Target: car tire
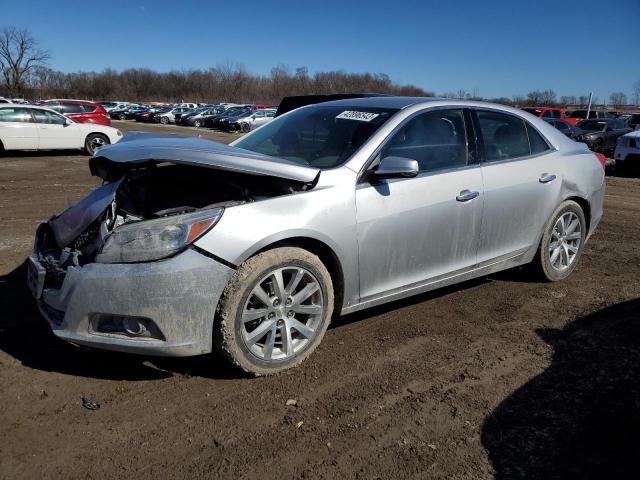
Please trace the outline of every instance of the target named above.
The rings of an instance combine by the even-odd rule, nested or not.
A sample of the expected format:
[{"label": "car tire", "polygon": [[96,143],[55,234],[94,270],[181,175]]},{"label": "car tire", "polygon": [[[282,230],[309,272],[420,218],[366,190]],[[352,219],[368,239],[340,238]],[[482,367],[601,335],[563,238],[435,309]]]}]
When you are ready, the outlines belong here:
[{"label": "car tire", "polygon": [[160,119],[160,123],[164,125],[166,125],[170,122],[169,121],[168,117],[161,117]]},{"label": "car tire", "polygon": [[250,130],[250,125],[246,123],[241,123],[240,128],[241,132],[244,133],[248,133]]},{"label": "car tire", "polygon": [[126,120],[126,115],[124,114],[120,114],[119,117],[120,120]]},{"label": "car tire", "polygon": [[587,233],[585,215],[579,204],[571,200],[562,202],[555,211],[546,225],[538,250],[531,265],[535,275],[542,280],[553,282],[565,279],[574,271],[581,257]]},{"label": "car tire", "polygon": [[85,142],[84,149],[87,154],[91,156],[95,154],[98,149],[110,144],[109,138],[105,135],[97,133],[94,133],[87,136]]},{"label": "car tire", "polygon": [[334,293],[330,275],[325,266],[317,256],[304,249],[293,247],[282,247],[263,252],[249,259],[239,267],[225,289],[218,306],[214,327],[214,344],[220,353],[236,366],[248,373],[257,376],[273,374],[298,365],[312,353],[321,341],[331,320],[334,303]]},{"label": "car tire", "polygon": [[199,120],[195,120],[194,122],[194,126],[198,128],[202,126],[202,122]]}]

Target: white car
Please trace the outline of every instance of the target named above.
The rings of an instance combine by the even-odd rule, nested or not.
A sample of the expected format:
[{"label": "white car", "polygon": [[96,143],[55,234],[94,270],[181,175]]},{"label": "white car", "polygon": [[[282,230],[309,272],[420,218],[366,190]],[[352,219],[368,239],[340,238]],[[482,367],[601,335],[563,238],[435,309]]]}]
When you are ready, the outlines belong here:
[{"label": "white car", "polygon": [[248,111],[228,123],[228,129],[231,131],[239,131],[243,133],[246,133],[259,127],[269,122],[274,119],[276,111],[275,109],[266,109],[262,110]]},{"label": "white car", "polygon": [[155,121],[159,122],[163,124],[175,123],[175,114],[179,113],[183,113],[191,110],[191,108],[185,107],[176,107],[162,114],[158,114],[155,118]]},{"label": "white car", "polygon": [[19,150],[80,149],[84,149],[87,154],[92,155],[102,146],[115,143],[122,138],[122,132],[112,127],[89,123],[78,123],[50,109],[42,107],[13,104],[0,104],[0,151]]},{"label": "white car", "polygon": [[635,130],[618,138],[614,154],[614,158],[616,163],[616,171],[624,173],[633,169],[640,170],[640,130]]}]

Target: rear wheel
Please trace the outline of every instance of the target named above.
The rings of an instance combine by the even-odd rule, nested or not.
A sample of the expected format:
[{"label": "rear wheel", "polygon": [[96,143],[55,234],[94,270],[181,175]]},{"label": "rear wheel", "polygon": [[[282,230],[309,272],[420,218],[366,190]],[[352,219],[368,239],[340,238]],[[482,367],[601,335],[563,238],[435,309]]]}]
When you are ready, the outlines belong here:
[{"label": "rear wheel", "polygon": [[199,128],[200,126],[201,128],[202,124],[201,120],[195,120],[194,122],[194,126]]},{"label": "rear wheel", "polygon": [[95,133],[87,136],[84,149],[87,154],[92,156],[101,148],[106,145],[110,144],[108,137],[102,134]]},{"label": "rear wheel", "polygon": [[249,124],[245,123],[241,123],[240,128],[241,132],[246,133],[247,133],[250,131],[250,127]]},{"label": "rear wheel", "polygon": [[164,116],[160,118],[160,122],[165,125],[169,123],[169,118]]},{"label": "rear wheel", "polygon": [[122,113],[124,114],[120,114],[119,117],[120,120],[126,120],[126,114]]},{"label": "rear wheel", "polygon": [[261,253],[247,260],[237,271],[225,289],[219,304],[217,317],[214,326],[214,336],[215,344],[222,354],[238,367],[254,375],[272,374],[298,365],[312,353],[322,339],[330,322],[333,309],[334,294],[330,276],[326,268],[318,257],[303,249],[292,247],[281,247]]},{"label": "rear wheel", "polygon": [[556,210],[547,224],[537,253],[532,264],[535,272],[542,278],[548,281],[557,281],[568,277],[576,267],[581,256],[586,238],[586,222],[582,208],[575,201],[564,201]]}]

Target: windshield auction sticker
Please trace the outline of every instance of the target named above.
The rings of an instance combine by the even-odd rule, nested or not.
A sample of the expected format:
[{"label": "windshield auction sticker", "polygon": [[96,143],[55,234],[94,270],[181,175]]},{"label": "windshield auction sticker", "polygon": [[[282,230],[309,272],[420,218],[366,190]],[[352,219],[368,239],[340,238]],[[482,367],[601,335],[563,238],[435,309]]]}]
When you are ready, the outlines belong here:
[{"label": "windshield auction sticker", "polygon": [[353,111],[344,111],[335,117],[338,119],[344,119],[360,121],[369,122],[379,116],[379,114],[369,112]]}]

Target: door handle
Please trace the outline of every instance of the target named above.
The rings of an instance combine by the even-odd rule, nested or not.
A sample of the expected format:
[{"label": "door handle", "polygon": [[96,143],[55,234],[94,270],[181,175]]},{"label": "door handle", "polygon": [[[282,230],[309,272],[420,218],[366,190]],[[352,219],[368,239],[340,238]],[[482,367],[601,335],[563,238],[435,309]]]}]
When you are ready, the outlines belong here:
[{"label": "door handle", "polygon": [[459,195],[456,196],[456,200],[460,202],[467,202],[479,196],[479,192],[475,191],[470,191],[467,189],[460,191]]},{"label": "door handle", "polygon": [[540,176],[539,181],[541,183],[548,183],[553,181],[556,179],[556,175],[544,173]]}]

